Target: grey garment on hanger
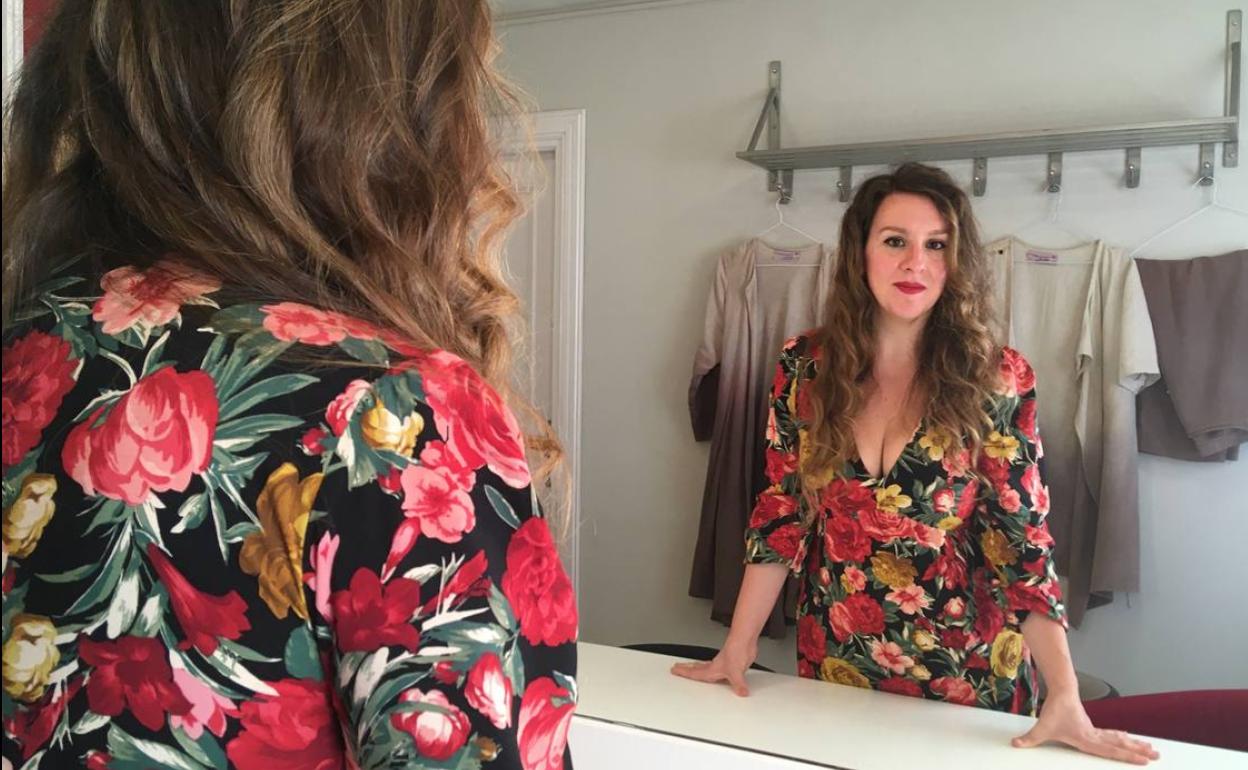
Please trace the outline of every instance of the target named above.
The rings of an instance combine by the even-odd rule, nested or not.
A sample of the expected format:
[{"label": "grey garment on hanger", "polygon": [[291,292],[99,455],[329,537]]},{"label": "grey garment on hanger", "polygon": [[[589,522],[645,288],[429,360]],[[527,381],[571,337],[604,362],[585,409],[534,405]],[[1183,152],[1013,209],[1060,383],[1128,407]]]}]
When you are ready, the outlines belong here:
[{"label": "grey garment on hanger", "polygon": [[[832,275],[833,256],[821,243],[791,250],[774,247],[753,238],[721,255],[705,318],[703,340],[695,356],[689,392],[690,412],[696,439],[712,441],[688,594],[712,600],[711,618],[729,624],[745,570],[745,530],[758,493],[765,487],[764,454],[769,390],[784,341],[818,326]],[[785,636],[785,606],[791,618],[797,596],[793,580],[768,621],[765,632],[776,639]]]},{"label": "grey garment on hanger", "polygon": [[1237,459],[1240,444],[1248,441],[1248,249],[1217,256],[1180,260],[1136,260],[1152,321],[1162,380],[1140,392],[1137,405],[1140,451],[1182,460],[1221,461]]}]

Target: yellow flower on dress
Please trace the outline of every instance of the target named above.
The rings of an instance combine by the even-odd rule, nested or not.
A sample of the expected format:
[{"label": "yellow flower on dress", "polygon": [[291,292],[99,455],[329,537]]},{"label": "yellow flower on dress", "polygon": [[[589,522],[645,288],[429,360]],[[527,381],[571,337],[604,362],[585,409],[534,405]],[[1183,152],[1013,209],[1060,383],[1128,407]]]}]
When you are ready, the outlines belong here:
[{"label": "yellow flower on dress", "polygon": [[245,538],[240,554],[240,566],[246,574],[259,576],[259,594],[276,618],[284,619],[292,609],[299,618],[309,619],[302,586],[302,551],[310,511],[323,479],[323,474],[315,473],[300,481],[297,468],[292,463],[284,463],[269,476],[257,500],[256,507],[262,530]]},{"label": "yellow flower on dress", "polygon": [[934,461],[941,461],[952,442],[951,437],[944,431],[934,426],[923,433],[919,440],[919,446],[927,452],[929,458]]},{"label": "yellow flower on dress", "polygon": [[909,674],[917,680],[922,681],[928,681],[931,677],[931,671],[921,664],[917,664],[909,670]]},{"label": "yellow flower on dress", "polygon": [[894,590],[899,590],[913,585],[917,570],[909,560],[882,550],[871,557],[871,566],[874,577]]},{"label": "yellow flower on dress", "polygon": [[962,525],[963,521],[959,516],[948,516],[937,522],[937,527],[942,530],[949,531],[955,530]]},{"label": "yellow flower on dress", "polygon": [[912,640],[916,647],[923,651],[931,651],[937,646],[937,642],[934,636],[930,633],[921,629],[913,631]]},{"label": "yellow flower on dress", "polygon": [[876,496],[876,504],[878,509],[888,513],[897,514],[899,510],[912,506],[912,498],[901,493],[903,488],[895,484],[887,487],[877,487],[875,492]]},{"label": "yellow flower on dress", "polygon": [[375,405],[362,416],[361,429],[365,442],[375,449],[388,450],[404,456],[410,456],[415,446],[417,438],[424,427],[423,417],[419,413],[413,412],[401,420],[386,408],[383,402],[378,398]]},{"label": "yellow flower on dress", "polygon": [[852,594],[856,592],[857,588],[845,573],[840,576],[840,583],[844,591],[848,594]]},{"label": "yellow flower on dress", "polygon": [[997,676],[1010,679],[1015,678],[1024,655],[1024,639],[1021,633],[1011,630],[1002,630],[997,636],[993,643],[991,653],[991,662],[993,673]]},{"label": "yellow flower on dress", "polygon": [[1018,439],[1012,436],[1004,436],[997,431],[992,431],[984,442],[983,451],[991,458],[1008,461],[1013,461],[1017,456],[1020,445]]},{"label": "yellow flower on dress", "polygon": [[861,688],[870,688],[870,681],[852,664],[839,658],[827,657],[822,662],[820,668],[820,678],[824,681]]},{"label": "yellow flower on dress", "polygon": [[28,703],[36,702],[43,696],[51,674],[59,662],[60,654],[55,644],[57,631],[49,617],[22,613],[13,616],[10,637],[3,647],[2,679],[4,691],[17,700]]},{"label": "yellow flower on dress", "polygon": [[55,510],[54,495],[58,488],[56,478],[50,474],[31,473],[24,478],[18,497],[9,508],[3,511],[3,546],[6,552],[17,558],[24,558],[30,555],[36,547],[44,529],[53,516]]},{"label": "yellow flower on dress", "polygon": [[[804,471],[808,468],[812,454],[808,429],[799,428],[799,458],[800,468]],[[815,489],[821,489],[831,483],[836,473],[835,469],[828,469],[816,475],[811,475],[806,481]]]},{"label": "yellow flower on dress", "polygon": [[989,527],[981,536],[980,540],[983,553],[992,565],[997,568],[1016,563],[1018,559],[1018,553],[1009,543],[1007,537],[999,530]]}]

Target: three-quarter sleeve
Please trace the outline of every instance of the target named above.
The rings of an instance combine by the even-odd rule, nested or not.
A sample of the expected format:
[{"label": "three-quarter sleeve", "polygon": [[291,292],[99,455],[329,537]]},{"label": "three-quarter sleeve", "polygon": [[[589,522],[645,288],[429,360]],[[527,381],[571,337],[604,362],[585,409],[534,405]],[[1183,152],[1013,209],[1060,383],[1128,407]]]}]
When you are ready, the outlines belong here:
[{"label": "three-quarter sleeve", "polygon": [[803,431],[797,415],[798,392],[806,380],[800,376],[810,364],[805,352],[807,341],[800,337],[789,341],[780,354],[770,395],[765,445],[766,475],[769,485],[758,497],[745,533],[747,564],[775,563],[787,565],[795,574],[801,570],[808,544],[809,531],[799,473],[801,440]]},{"label": "three-quarter sleeve", "polygon": [[566,752],[566,735],[577,697],[575,680],[576,602],[549,527],[535,501],[518,423],[497,394],[462,361],[436,353],[409,370],[394,370],[377,379],[351,381],[327,410],[327,420],[309,451],[323,453],[325,466],[347,466],[326,476],[304,543],[303,570],[306,604],[326,683],[350,757],[363,769],[431,762],[440,767],[554,767]]},{"label": "three-quarter sleeve", "polygon": [[1003,390],[994,398],[993,428],[984,441],[978,469],[987,483],[977,519],[975,542],[984,566],[992,575],[991,596],[1005,611],[1014,613],[1020,624],[1030,612],[1040,612],[1066,626],[1067,620],[1052,554],[1054,543],[1046,522],[1051,498],[1043,476],[1043,449],[1037,426],[1037,402],[1034,371],[1020,353],[1006,348],[1003,359]]}]

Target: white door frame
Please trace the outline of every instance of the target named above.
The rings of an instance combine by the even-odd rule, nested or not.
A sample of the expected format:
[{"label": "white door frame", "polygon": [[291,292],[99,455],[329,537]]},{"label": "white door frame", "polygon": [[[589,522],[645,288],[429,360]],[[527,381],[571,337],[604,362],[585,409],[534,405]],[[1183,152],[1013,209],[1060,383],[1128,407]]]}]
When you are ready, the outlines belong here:
[{"label": "white door frame", "polygon": [[3,98],[6,106],[10,97],[14,79],[23,59],[24,35],[24,0],[3,0],[2,13],[3,41]]},{"label": "white door frame", "polygon": [[558,186],[554,212],[557,252],[554,256],[554,298],[553,401],[551,418],[563,443],[571,484],[569,523],[563,549],[570,563],[566,565],[576,595],[580,595],[579,572],[579,533],[581,516],[581,390],[585,143],[585,113],[583,109],[533,113],[533,137],[537,151],[554,153],[554,178],[547,182]]}]

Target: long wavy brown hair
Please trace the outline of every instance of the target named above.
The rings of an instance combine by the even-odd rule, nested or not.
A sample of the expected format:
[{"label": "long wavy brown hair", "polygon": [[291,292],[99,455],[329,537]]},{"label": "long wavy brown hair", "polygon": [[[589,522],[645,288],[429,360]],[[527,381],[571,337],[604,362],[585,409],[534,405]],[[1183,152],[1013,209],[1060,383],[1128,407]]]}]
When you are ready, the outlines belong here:
[{"label": "long wavy brown hair", "polygon": [[[398,332],[417,346],[447,350],[467,360],[523,413],[534,414],[512,390],[512,334],[519,302],[499,271],[502,238],[523,207],[502,162],[503,136],[513,142],[523,102],[492,65],[497,51],[487,0],[63,0],[23,67],[13,100],[7,107],[3,202],[4,320],[6,331],[35,283],[70,260],[82,259],[98,273],[123,264],[143,266],[174,253],[242,299],[293,300],[339,310]],[[525,421],[539,479],[558,465],[559,445],[543,419]]]},{"label": "long wavy brown hair", "polygon": [[813,379],[808,383],[809,423],[801,470],[807,494],[815,493],[856,455],[853,422],[864,406],[866,389],[875,364],[875,324],[879,306],[867,282],[866,246],[876,212],[887,197],[898,192],[920,195],[932,201],[947,223],[950,241],[945,251],[948,272],[945,287],[926,324],[922,338],[916,388],[927,396],[924,411],[927,434],[950,441],[960,438],[976,457],[991,421],[985,409],[988,398],[998,383],[1001,349],[994,336],[991,302],[991,274],[968,197],[943,170],[912,162],[863,182],[843,217],[840,232],[838,261],[825,311],[825,321],[812,340],[821,356]]}]

